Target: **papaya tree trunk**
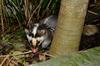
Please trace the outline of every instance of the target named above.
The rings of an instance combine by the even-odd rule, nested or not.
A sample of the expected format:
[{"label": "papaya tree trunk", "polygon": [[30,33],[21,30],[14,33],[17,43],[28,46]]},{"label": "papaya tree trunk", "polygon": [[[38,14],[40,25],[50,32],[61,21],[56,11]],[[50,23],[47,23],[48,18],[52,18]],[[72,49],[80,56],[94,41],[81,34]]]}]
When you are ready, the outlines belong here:
[{"label": "papaya tree trunk", "polygon": [[59,15],[58,22],[54,36],[54,37],[53,41],[51,45],[51,49],[50,51],[52,55],[56,56],[70,54],[70,53],[78,51],[79,46],[80,42],[80,39],[83,27],[85,17],[87,9],[88,1],[89,0],[79,0],[81,1],[77,0],[61,0],[61,4],[60,11]]}]

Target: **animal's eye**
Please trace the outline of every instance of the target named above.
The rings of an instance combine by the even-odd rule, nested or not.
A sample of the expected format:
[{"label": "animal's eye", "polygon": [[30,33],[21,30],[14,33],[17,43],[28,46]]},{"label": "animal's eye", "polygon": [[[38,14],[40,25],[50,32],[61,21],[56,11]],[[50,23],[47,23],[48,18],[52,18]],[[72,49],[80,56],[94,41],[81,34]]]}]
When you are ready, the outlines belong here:
[{"label": "animal's eye", "polygon": [[43,35],[46,33],[46,30],[44,29],[40,30],[38,30],[38,35],[42,36]]},{"label": "animal's eye", "polygon": [[28,35],[33,37],[34,35],[32,33],[28,33],[30,34]]}]

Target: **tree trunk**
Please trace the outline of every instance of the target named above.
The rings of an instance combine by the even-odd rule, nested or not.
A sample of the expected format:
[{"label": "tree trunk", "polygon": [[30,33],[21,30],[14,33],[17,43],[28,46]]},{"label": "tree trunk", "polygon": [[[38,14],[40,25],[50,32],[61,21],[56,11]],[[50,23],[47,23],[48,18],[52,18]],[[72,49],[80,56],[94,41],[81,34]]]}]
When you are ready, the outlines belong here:
[{"label": "tree trunk", "polygon": [[50,51],[52,55],[56,56],[70,54],[70,53],[78,51],[80,40],[81,35],[83,27],[85,17],[87,9],[88,1],[89,0],[80,0],[82,1],[76,0],[61,0],[61,6],[58,20],[57,29],[56,29],[53,41],[51,45],[51,49]]}]

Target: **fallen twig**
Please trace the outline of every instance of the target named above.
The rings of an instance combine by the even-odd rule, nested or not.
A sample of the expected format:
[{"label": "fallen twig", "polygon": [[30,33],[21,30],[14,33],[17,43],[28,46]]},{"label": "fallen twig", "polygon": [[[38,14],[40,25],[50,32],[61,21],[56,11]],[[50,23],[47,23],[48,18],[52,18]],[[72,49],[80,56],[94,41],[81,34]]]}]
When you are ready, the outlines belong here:
[{"label": "fallen twig", "polygon": [[4,59],[1,64],[1,66],[3,66],[3,65],[7,59],[8,59],[10,55],[7,55]]},{"label": "fallen twig", "polygon": [[7,65],[8,66],[10,65],[8,64],[12,61],[13,57],[12,57],[8,60]]},{"label": "fallen twig", "polygon": [[6,57],[8,55],[0,55],[0,57]]},{"label": "fallen twig", "polygon": [[12,62],[15,66],[19,66],[17,65],[19,64],[14,61],[11,61],[11,64]]},{"label": "fallen twig", "polygon": [[52,55],[47,53],[44,53],[44,55],[46,55],[50,57],[54,57],[52,58],[56,57]]},{"label": "fallen twig", "polygon": [[96,15],[98,15],[98,13],[88,10],[89,13]]},{"label": "fallen twig", "polygon": [[23,55],[27,54],[32,53],[31,49],[30,51],[19,54],[14,55],[16,56]]}]

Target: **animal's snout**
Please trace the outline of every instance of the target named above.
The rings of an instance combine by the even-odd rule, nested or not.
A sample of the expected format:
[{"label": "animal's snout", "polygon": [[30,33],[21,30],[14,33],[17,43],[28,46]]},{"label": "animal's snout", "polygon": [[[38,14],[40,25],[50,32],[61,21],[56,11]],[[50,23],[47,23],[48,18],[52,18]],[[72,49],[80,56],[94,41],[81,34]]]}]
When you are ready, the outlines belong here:
[{"label": "animal's snout", "polygon": [[33,48],[32,46],[32,52],[35,53],[38,51],[37,45],[38,41],[36,38],[32,38],[32,44]]},{"label": "animal's snout", "polygon": [[37,41],[38,43],[37,39],[33,38],[32,38],[32,46],[35,47],[36,47]]},{"label": "animal's snout", "polygon": [[32,42],[31,43],[33,47],[34,48],[38,48],[41,43],[41,40],[39,40],[36,38],[32,38]]}]

